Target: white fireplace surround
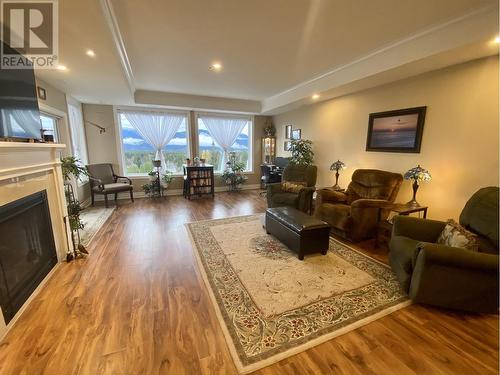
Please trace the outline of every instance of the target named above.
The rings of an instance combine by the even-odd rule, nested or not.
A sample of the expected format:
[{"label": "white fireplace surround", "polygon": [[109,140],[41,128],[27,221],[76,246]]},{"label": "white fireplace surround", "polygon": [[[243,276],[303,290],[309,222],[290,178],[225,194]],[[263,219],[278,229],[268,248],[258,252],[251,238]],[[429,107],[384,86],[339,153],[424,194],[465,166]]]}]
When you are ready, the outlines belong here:
[{"label": "white fireplace surround", "polygon": [[[42,190],[46,190],[58,261],[60,262],[65,259],[68,245],[69,232],[65,229],[64,218],[67,214],[65,201],[63,180],[61,170],[60,153],[66,146],[62,144],[36,143],[0,142],[0,206],[4,205]],[[22,313],[31,300],[43,286],[52,273],[51,271],[45,278],[7,326],[0,310],[0,340]]]}]

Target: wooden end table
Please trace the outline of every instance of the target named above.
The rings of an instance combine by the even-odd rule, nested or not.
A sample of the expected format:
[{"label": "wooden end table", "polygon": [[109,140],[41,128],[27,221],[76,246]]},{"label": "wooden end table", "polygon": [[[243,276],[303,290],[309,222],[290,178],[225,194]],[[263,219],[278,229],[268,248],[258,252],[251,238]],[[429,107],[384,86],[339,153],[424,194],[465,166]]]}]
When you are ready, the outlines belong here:
[{"label": "wooden end table", "polygon": [[[382,209],[379,209],[378,214],[378,225],[375,244],[375,248],[379,248],[381,244],[388,246],[392,233],[392,228],[393,224],[387,220],[381,220],[381,215]],[[422,213],[423,218],[426,219],[427,216],[428,206],[416,206],[404,204],[397,203],[389,207],[388,210],[397,214],[407,216],[413,213]]]}]

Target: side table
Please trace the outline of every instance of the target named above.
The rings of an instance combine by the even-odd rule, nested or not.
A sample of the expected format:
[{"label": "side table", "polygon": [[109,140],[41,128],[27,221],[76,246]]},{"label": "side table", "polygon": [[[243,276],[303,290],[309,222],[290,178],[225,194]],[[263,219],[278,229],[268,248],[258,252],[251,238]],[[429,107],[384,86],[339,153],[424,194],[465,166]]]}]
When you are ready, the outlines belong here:
[{"label": "side table", "polygon": [[[375,244],[375,247],[378,248],[382,245],[388,246],[392,233],[392,223],[387,220],[381,220],[381,213],[382,209],[379,209],[378,214],[378,225]],[[427,216],[428,206],[415,206],[404,204],[395,203],[389,209],[389,210],[398,214],[398,215],[402,215],[407,216],[413,213],[422,213],[422,217],[425,219]]]}]

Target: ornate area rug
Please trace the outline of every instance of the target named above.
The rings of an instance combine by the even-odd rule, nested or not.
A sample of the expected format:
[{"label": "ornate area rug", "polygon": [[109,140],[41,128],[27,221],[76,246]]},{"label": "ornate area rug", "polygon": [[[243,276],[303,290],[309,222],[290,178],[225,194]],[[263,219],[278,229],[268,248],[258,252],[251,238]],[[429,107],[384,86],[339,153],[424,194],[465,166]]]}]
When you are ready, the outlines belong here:
[{"label": "ornate area rug", "polygon": [[95,235],[111,215],[115,209],[115,207],[106,208],[104,207],[87,207],[80,213],[80,217],[85,227],[80,231],[81,241],[82,245],[88,246],[91,241]]},{"label": "ornate area rug", "polygon": [[328,255],[308,255],[303,262],[284,245],[272,236],[266,234],[262,226],[262,214],[224,219],[203,221],[187,224],[200,268],[236,366],[242,374],[264,367],[377,319],[410,304],[389,267],[331,238]]}]

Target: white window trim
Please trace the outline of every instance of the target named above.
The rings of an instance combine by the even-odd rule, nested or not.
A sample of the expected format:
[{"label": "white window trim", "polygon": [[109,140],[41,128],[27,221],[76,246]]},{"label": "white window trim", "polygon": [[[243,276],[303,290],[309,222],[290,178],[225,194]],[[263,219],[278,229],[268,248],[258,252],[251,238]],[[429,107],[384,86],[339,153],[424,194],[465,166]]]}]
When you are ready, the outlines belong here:
[{"label": "white window trim", "polygon": [[[84,150],[87,159],[86,164],[90,164],[87,143],[87,139],[85,125],[85,120],[83,114],[83,108],[82,103],[75,99],[69,95],[66,95],[66,100],[68,116],[67,118],[69,142],[69,146],[71,150],[71,154],[74,155],[73,144],[73,134],[71,129],[70,116],[70,105],[72,105],[79,108],[81,112],[82,118],[82,128],[84,144],[83,145]],[[83,185],[89,184],[89,179],[82,180],[84,181],[78,180],[76,182],[78,187],[85,186]]]},{"label": "white window trim", "polygon": [[[149,176],[146,174],[127,174],[125,170],[125,157],[121,133],[122,131],[120,117],[121,112],[147,112],[158,113],[177,114],[185,116],[187,118],[186,127],[187,146],[188,148],[186,157],[190,157],[192,153],[191,136],[191,119],[190,112],[181,110],[160,108],[151,108],[128,106],[113,106],[115,134],[115,137],[117,148],[119,155],[118,159],[120,171],[120,175],[126,176],[132,180],[137,179],[143,179]],[[182,177],[183,173],[172,174],[173,177]]]},{"label": "white window trim", "polygon": [[[254,174],[253,156],[254,148],[254,131],[255,115],[249,115],[241,114],[218,112],[206,112],[196,111],[195,113],[194,111],[195,117],[196,146],[197,148],[195,154],[198,155],[200,154],[199,143],[199,133],[198,122],[200,116],[208,116],[232,118],[242,119],[246,119],[250,122],[249,137],[249,169],[244,171],[243,174],[247,175]],[[215,172],[214,170],[214,174],[218,176],[222,175],[222,172]]]}]

